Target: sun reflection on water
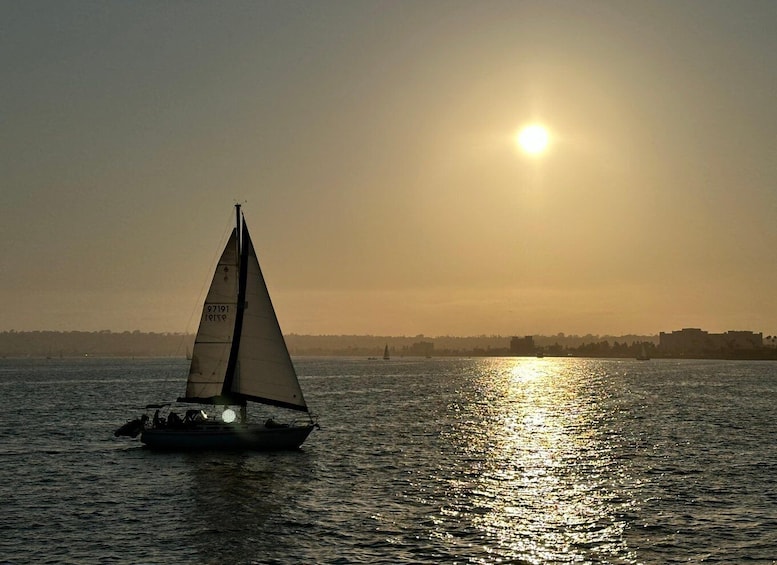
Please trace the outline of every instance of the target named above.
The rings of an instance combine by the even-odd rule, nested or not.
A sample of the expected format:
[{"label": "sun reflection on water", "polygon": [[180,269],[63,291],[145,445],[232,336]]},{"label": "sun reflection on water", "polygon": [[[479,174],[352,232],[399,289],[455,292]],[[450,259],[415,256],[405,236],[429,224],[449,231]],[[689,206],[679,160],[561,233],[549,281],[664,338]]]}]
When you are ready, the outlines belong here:
[{"label": "sun reflection on water", "polygon": [[495,359],[479,374],[474,397],[466,408],[469,416],[456,439],[460,445],[462,479],[454,487],[460,492],[451,510],[466,516],[481,534],[485,551],[494,558],[482,562],[519,559],[529,563],[565,562],[587,562],[593,556],[606,562],[610,556],[627,554],[622,538],[625,521],[617,516],[624,511],[626,503],[617,499],[617,482],[626,479],[613,460],[607,434],[602,433],[606,412],[601,407],[595,367],[547,359]]}]

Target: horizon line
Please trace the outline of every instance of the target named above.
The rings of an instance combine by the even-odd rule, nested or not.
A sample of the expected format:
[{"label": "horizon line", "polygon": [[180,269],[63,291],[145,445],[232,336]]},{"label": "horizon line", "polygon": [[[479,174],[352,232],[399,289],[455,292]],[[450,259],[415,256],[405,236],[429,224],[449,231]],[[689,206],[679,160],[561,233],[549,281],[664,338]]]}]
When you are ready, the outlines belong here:
[{"label": "horizon line", "polygon": [[[454,335],[450,334],[436,335],[428,335],[421,333],[412,335],[404,334],[399,335],[385,334],[339,333],[312,333],[284,332],[283,336],[318,337],[351,337],[398,338],[434,339],[445,338],[501,338],[524,337],[562,337],[566,338],[581,337],[657,337],[662,333],[667,333],[692,329],[713,333],[698,327],[686,327],[679,330],[664,331],[653,333],[638,333],[634,332],[617,334],[613,333],[587,333],[583,334],[560,332],[550,334],[536,333],[486,334]],[[18,330],[14,329],[0,330],[0,333],[78,333],[143,334],[185,336],[196,336],[196,332],[164,331],[146,331],[137,329],[131,330],[112,330],[103,328],[98,330],[85,330],[81,329],[61,330],[42,329],[30,330]],[[751,330],[733,330],[729,329],[719,333],[739,332],[764,333]]]}]

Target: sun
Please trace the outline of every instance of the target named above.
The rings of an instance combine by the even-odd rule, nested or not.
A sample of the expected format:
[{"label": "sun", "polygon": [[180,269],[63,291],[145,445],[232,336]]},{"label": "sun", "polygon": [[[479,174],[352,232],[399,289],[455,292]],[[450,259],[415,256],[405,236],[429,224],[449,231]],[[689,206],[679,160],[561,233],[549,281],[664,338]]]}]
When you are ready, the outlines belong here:
[{"label": "sun", "polygon": [[523,128],[516,134],[516,140],[519,147],[528,154],[533,156],[537,156],[545,152],[549,143],[549,135],[548,131],[544,126],[537,124],[533,124]]}]

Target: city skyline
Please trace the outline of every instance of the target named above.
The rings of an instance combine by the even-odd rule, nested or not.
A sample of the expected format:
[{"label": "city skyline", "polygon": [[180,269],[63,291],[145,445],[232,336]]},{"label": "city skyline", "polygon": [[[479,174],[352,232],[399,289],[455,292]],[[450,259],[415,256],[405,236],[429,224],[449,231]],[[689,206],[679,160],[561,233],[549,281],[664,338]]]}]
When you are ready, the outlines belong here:
[{"label": "city skyline", "polygon": [[[232,221],[234,201],[242,202],[283,331],[288,334],[483,335],[657,335],[662,329],[696,327],[716,333],[745,328],[777,335],[777,299],[770,290],[777,273],[770,251],[777,245],[777,110],[772,101],[777,85],[777,4],[762,1],[654,2],[344,2],[126,3],[117,1],[66,3],[43,0],[0,5],[6,47],[0,54],[3,135],[0,154],[1,330],[195,332],[206,282]],[[529,137],[518,133],[528,125],[542,126]]]},{"label": "city skyline", "polygon": [[[289,334],[284,337],[291,354],[297,356],[367,356],[373,359],[398,356],[422,357],[443,356],[535,356],[540,354],[555,357],[636,358],[643,361],[652,358],[690,358],[768,360],[777,359],[777,337],[749,331],[730,331],[718,334],[695,328],[686,328],[649,336],[629,335],[624,336],[558,335],[499,336],[495,335],[459,336],[302,335]],[[97,332],[0,332],[0,357],[43,357],[47,358],[119,356],[132,357],[190,357],[196,337],[192,334],[169,334],[133,332],[112,332],[104,330]]]}]

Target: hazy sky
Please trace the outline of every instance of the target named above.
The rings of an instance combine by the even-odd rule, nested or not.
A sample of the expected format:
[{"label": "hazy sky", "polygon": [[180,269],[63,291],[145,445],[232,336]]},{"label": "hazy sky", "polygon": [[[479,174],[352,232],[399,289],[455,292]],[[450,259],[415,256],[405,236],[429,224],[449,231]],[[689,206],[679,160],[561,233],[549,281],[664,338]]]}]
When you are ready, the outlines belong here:
[{"label": "hazy sky", "polygon": [[[234,201],[242,202],[284,332],[416,335],[651,333],[689,327],[777,332],[777,1],[391,1],[268,2],[0,0],[0,329],[195,331],[205,286],[232,221]],[[515,147],[515,131],[530,122],[542,122],[551,133],[551,146],[542,157],[529,158]]]}]

